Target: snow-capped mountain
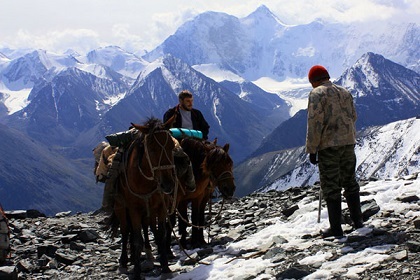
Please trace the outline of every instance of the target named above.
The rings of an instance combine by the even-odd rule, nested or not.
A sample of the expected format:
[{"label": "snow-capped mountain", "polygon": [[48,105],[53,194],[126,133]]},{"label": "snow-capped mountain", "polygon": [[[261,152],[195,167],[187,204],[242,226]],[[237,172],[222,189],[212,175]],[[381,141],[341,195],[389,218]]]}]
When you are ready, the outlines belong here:
[{"label": "snow-capped mountain", "polygon": [[[260,107],[254,106],[249,102],[242,99],[228,88],[205,76],[177,58],[168,55],[152,63],[142,71],[125,98],[113,107],[103,118],[103,122],[112,125],[114,129],[127,129],[129,122],[137,122],[142,121],[151,116],[162,118],[165,111],[178,103],[178,93],[184,89],[190,90],[194,95],[194,106],[202,112],[210,126],[209,139],[217,137],[220,143],[230,143],[232,156],[238,160],[245,158],[254,147],[256,148],[263,137],[275,126],[274,122],[265,122],[265,114],[276,114],[277,107],[274,103],[271,108],[265,107],[265,111],[261,111]],[[266,96],[270,94],[255,86],[249,95]],[[273,97],[277,103],[287,109],[286,104],[279,98]]]},{"label": "snow-capped mountain", "polygon": [[[76,155],[90,156],[90,148],[103,139],[105,135],[128,129],[130,122],[141,122],[152,116],[161,118],[166,110],[178,104],[177,93],[185,88],[191,90],[195,97],[195,107],[202,111],[211,127],[209,136],[231,144],[232,156],[237,160],[243,159],[258,146],[263,137],[279,123],[288,118],[288,105],[277,96],[266,92],[249,82],[236,85],[232,83],[219,84],[173,56],[167,55],[147,65],[140,72],[135,82],[115,71],[110,66],[99,64],[78,62],[77,67],[70,67],[60,70],[49,71],[45,64],[39,63],[45,75],[33,80],[35,84],[29,93],[25,95],[26,102],[21,109],[6,117],[4,122],[10,126],[26,131],[32,137],[49,145],[77,147]],[[98,61],[107,61],[107,55],[116,48],[108,48],[104,53],[99,51],[91,54]],[[9,94],[7,101],[16,96],[17,91]],[[34,77],[33,72],[21,77]],[[40,61],[36,55],[34,61]],[[35,73],[42,75],[42,70]],[[49,137],[45,138],[46,133]]]},{"label": "snow-capped mountain", "polygon": [[[101,117],[110,107],[110,100],[124,94],[128,91],[127,85],[122,81],[117,79],[118,73],[112,80],[97,77],[87,72],[82,71],[76,68],[68,68],[54,76],[50,81],[46,80],[42,80],[35,85],[28,97],[29,103],[25,108],[7,117],[5,122],[8,126],[17,128],[43,143],[47,145],[55,145],[59,147],[67,146],[76,147],[75,143],[82,132],[90,129],[100,121]],[[78,148],[72,148],[72,153],[83,154]]]},{"label": "snow-capped mountain", "polygon": [[[344,72],[344,73],[335,83],[348,89],[354,97],[358,118],[356,123],[357,129],[363,128],[374,125],[381,125],[399,120],[417,116],[420,114],[420,75],[417,73],[391,61],[378,54],[368,53],[362,56],[354,65]],[[306,110],[302,110],[289,119],[282,123],[266,136],[261,144],[251,155],[254,156],[269,152],[301,146],[305,144],[307,119]]]},{"label": "snow-capped mountain", "polygon": [[137,78],[138,74],[145,68],[148,63],[141,58],[136,56],[135,54],[129,53],[117,46],[108,46],[108,47],[96,49],[89,52],[85,58],[79,57],[82,61],[86,61],[86,64],[90,64],[106,66],[119,73],[122,75],[129,77],[133,79]]},{"label": "snow-capped mountain", "polygon": [[0,80],[1,83],[10,90],[20,90],[26,88],[32,88],[35,83],[40,79],[45,79],[49,77],[45,74],[49,71],[53,72],[49,76],[51,76],[60,71],[67,68],[76,66],[78,62],[73,56],[63,55],[59,55],[43,50],[36,50],[23,56],[8,62],[1,73]]},{"label": "snow-capped mountain", "polygon": [[420,114],[420,74],[406,68],[380,55],[369,52],[365,54],[337,80],[337,84],[341,85],[348,89],[354,97],[357,106],[358,120],[357,125],[359,128],[371,125],[376,125],[385,124],[397,120],[412,117]]},{"label": "snow-capped mountain", "polygon": [[[70,50],[62,55],[43,50],[20,50],[0,49],[0,121],[11,129],[17,129],[31,140],[46,146],[41,149],[47,154],[57,152],[65,159],[76,159],[84,164],[78,172],[92,173],[86,167],[92,163],[91,149],[108,134],[126,130],[131,122],[141,123],[151,116],[161,118],[166,110],[178,103],[177,93],[186,88],[194,93],[195,107],[201,110],[210,124],[210,139],[217,137],[222,144],[229,142],[231,146],[230,152],[236,164],[245,159],[254,151],[254,155],[271,151],[273,156],[280,150],[303,145],[306,131],[306,115],[304,111],[297,113],[294,118],[288,119],[293,105],[293,98],[302,99],[302,88],[295,91],[299,95],[282,97],[285,92],[274,95],[258,87],[249,81],[265,78],[280,81],[288,77],[306,79],[307,70],[313,63],[321,63],[328,67],[333,77],[341,76],[338,82],[350,88],[355,96],[359,118],[358,127],[366,127],[419,115],[419,74],[371,52],[380,53],[412,69],[419,69],[419,29],[417,24],[404,25],[374,24],[369,29],[364,26],[333,24],[319,20],[306,25],[290,26],[281,22],[263,5],[253,13],[241,19],[222,13],[205,12],[186,24],[153,51],[141,58],[116,46],[97,49],[87,54],[79,54]],[[237,176],[238,180],[247,180],[253,184],[250,188],[258,187],[280,177],[307,160],[300,151],[289,150],[285,156],[276,156],[282,167],[272,166],[270,156],[263,159],[270,172],[263,171],[258,159],[254,160],[252,170],[243,168],[243,176]],[[46,171],[44,184],[49,187],[54,181]],[[16,176],[4,168],[0,179]],[[238,194],[250,186],[241,181]],[[78,190],[68,194],[68,198],[79,194]],[[92,175],[90,185],[95,183]]]},{"label": "snow-capped mountain", "polygon": [[[356,176],[360,179],[366,180],[372,177],[383,179],[403,176],[419,172],[420,152],[420,118],[410,118],[385,125],[372,127],[364,130],[359,133],[355,150],[357,158]],[[268,153],[249,159],[236,168],[234,173],[237,180],[237,184],[242,186],[237,195],[244,195],[254,191],[265,192],[273,189],[278,190],[283,190],[293,187],[312,185],[320,179],[317,167],[310,164],[304,146],[296,148]]]},{"label": "snow-capped mountain", "polygon": [[277,95],[264,91],[253,83],[244,81],[240,82],[236,82],[230,81],[225,80],[225,81],[220,82],[221,85],[237,95],[243,100],[247,102],[251,105],[257,110],[264,113],[264,118],[265,122],[274,124],[281,123],[289,118],[290,118],[289,111],[290,105],[282,99]]},{"label": "snow-capped mountain", "polygon": [[420,45],[420,29],[416,23],[406,24],[397,24],[390,22],[369,23],[369,27],[359,23],[349,24],[329,23],[319,20],[303,25],[290,26],[284,24],[263,5],[251,14],[244,18],[238,18],[222,13],[206,12],[187,22],[155,49],[143,57],[150,61],[165,54],[169,53],[181,59],[191,65],[215,64],[224,69],[229,70],[250,81],[254,81],[262,77],[271,77],[277,80],[283,80],[287,78],[305,78],[308,70],[314,64],[323,64],[329,69],[332,77],[338,77],[362,55],[367,52],[379,53],[405,66],[418,71],[420,53],[417,46]]}]

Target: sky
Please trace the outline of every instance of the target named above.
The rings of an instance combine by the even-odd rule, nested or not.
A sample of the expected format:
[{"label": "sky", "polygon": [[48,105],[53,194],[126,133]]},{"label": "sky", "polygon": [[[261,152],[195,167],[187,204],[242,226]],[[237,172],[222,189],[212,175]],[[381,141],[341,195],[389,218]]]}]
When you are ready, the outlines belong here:
[{"label": "sky", "polygon": [[206,11],[224,12],[239,18],[245,17],[262,5],[267,6],[283,23],[292,25],[308,23],[319,17],[327,21],[354,22],[378,20],[387,20],[398,21],[407,20],[419,23],[420,13],[420,0],[355,0],[351,1],[329,0],[293,0],[262,1],[248,0],[216,0],[212,1],[204,0],[159,0],[149,1],[113,0],[0,0],[0,48],[7,48],[16,49],[23,48],[42,49],[58,53],[62,53],[70,49],[82,53],[101,47],[116,45],[130,52],[141,54],[145,51],[150,51],[172,34],[185,22]]},{"label": "sky", "polygon": [[[287,220],[283,220],[278,217],[272,219],[272,224],[240,241],[230,243],[226,248],[222,248],[219,253],[214,247],[214,254],[200,261],[211,265],[199,264],[186,273],[179,274],[171,279],[178,280],[205,280],[242,279],[243,275],[260,275],[254,279],[275,279],[269,270],[274,266],[269,259],[264,259],[260,256],[247,259],[241,258],[234,259],[237,252],[243,250],[258,251],[268,247],[279,235],[289,241],[278,246],[285,250],[292,248],[303,251],[316,243],[328,242],[321,239],[302,239],[302,235],[313,234],[329,227],[327,209],[323,207],[321,213],[321,222],[317,224],[318,208],[318,201],[313,201],[309,199],[303,199],[298,203],[299,209]],[[416,203],[402,203],[398,198],[414,195],[420,196],[420,175],[417,179],[408,181],[396,178],[371,182],[361,187],[361,192],[370,194],[361,197],[361,202],[374,199],[380,208],[379,215],[372,216],[365,223],[365,227],[352,232],[341,239],[335,239],[337,246],[330,249],[321,250],[315,254],[302,257],[298,264],[318,267],[316,271],[304,278],[304,280],[315,279],[335,279],[334,275],[340,275],[349,279],[359,279],[358,274],[377,266],[381,262],[391,257],[391,250],[402,251],[396,244],[373,246],[358,251],[353,249],[350,244],[342,246],[348,236],[368,236],[374,228],[382,228],[386,222],[380,214],[393,211],[403,219],[412,219],[420,216],[420,206]],[[169,267],[174,271],[184,269],[185,265],[180,267],[179,262]],[[196,252],[189,249],[188,254],[192,255]],[[347,207],[346,203],[342,203],[343,210]],[[343,225],[343,230],[347,229],[348,225]],[[338,258],[332,257],[338,253]],[[177,254],[183,254],[178,250]],[[236,231],[232,229],[232,234]]]}]

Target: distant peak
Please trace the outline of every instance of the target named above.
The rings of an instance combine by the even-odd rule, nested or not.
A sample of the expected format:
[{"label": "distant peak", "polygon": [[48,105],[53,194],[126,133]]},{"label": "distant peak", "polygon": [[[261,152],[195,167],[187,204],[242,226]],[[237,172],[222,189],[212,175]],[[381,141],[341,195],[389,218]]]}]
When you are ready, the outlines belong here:
[{"label": "distant peak", "polygon": [[360,59],[355,63],[358,64],[370,64],[375,63],[373,64],[378,64],[378,62],[382,63],[386,60],[382,55],[371,52],[366,52],[368,53],[363,54]]},{"label": "distant peak", "polygon": [[248,17],[254,17],[259,16],[257,17],[263,16],[267,17],[267,16],[276,18],[277,19],[275,15],[264,5],[260,5],[255,11],[251,13]]},{"label": "distant peak", "polygon": [[260,5],[254,12],[255,13],[267,13],[272,14],[270,10],[269,11],[268,7],[263,4],[264,5]]},{"label": "distant peak", "polygon": [[264,5],[260,5],[256,10],[246,17],[246,19],[262,20],[262,19],[266,20],[270,20],[270,19],[274,20],[278,23],[282,25],[286,25],[284,23],[280,21],[278,17],[272,13],[270,9],[266,6]]}]

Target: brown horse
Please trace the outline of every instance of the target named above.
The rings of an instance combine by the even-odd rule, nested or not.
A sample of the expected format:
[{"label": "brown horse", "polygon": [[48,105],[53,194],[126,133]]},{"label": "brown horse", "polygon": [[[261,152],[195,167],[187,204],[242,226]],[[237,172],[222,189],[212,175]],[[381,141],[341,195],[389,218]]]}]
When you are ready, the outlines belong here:
[{"label": "brown horse", "polygon": [[[229,144],[224,145],[223,147],[217,146],[215,142],[211,143],[191,138],[186,138],[181,141],[181,145],[183,149],[189,156],[193,167],[196,184],[196,191],[190,193],[186,193],[178,198],[178,214],[181,216],[179,220],[179,232],[181,245],[186,249],[186,238],[187,234],[186,229],[188,220],[187,215],[188,204],[191,203],[191,215],[192,227],[191,246],[195,248],[200,247],[206,244],[203,233],[203,229],[205,225],[205,208],[211,197],[216,186],[224,198],[230,199],[234,195],[235,187],[233,173],[233,162],[228,152],[229,148]],[[171,221],[174,223],[173,216]]]},{"label": "brown horse", "polygon": [[[122,251],[120,259],[120,267],[127,268],[128,259],[127,252],[127,242],[130,237],[131,261],[134,265],[135,279],[140,278],[141,269],[140,262],[140,257],[144,244],[142,229],[145,229],[144,235],[148,235],[147,228],[156,229],[154,233],[160,255],[160,261],[163,273],[170,272],[166,250],[166,221],[170,201],[169,196],[177,186],[177,181],[172,151],[174,147],[168,128],[168,123],[162,124],[160,120],[151,117],[144,125],[131,124],[141,132],[141,136],[132,143],[127,153],[125,169],[118,179],[117,188],[117,194],[113,214],[118,220],[122,236]],[[116,223],[113,221],[114,232]]]}]

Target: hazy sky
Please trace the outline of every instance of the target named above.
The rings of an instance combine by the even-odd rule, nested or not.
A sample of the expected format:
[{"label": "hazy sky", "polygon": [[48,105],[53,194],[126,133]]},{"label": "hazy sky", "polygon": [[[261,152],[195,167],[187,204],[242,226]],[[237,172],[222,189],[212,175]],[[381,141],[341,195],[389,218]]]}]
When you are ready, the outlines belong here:
[{"label": "hazy sky", "polygon": [[374,20],[388,20],[397,21],[408,20],[419,23],[420,13],[420,0],[354,0],[350,1],[338,0],[288,0],[266,1],[242,0],[140,0],[0,0],[0,47],[19,48],[38,48],[56,52],[63,52],[68,49],[85,52],[101,46],[116,45],[134,53],[140,50],[151,50],[169,36],[174,33],[181,24],[202,12],[211,11],[224,12],[240,18],[246,16],[251,13],[261,5],[265,5],[283,22],[287,24],[298,24],[307,23],[317,18],[328,20],[348,22]]}]

